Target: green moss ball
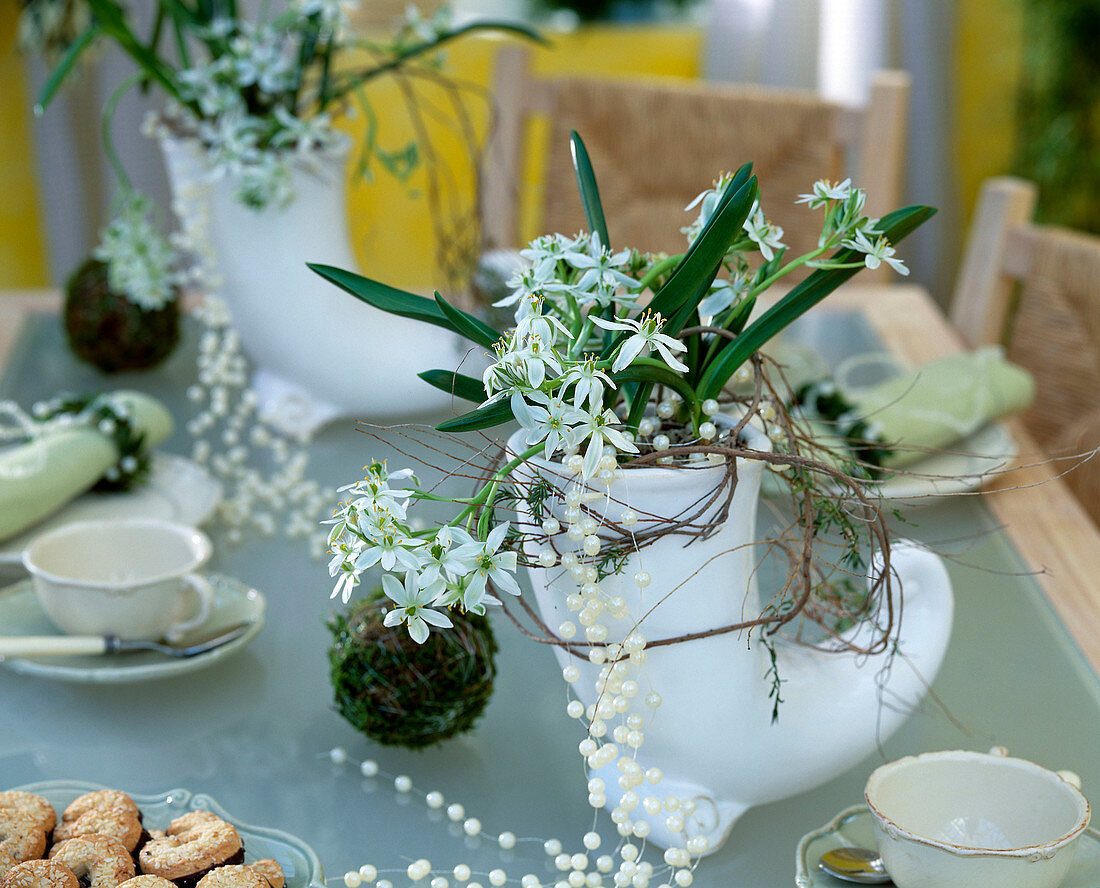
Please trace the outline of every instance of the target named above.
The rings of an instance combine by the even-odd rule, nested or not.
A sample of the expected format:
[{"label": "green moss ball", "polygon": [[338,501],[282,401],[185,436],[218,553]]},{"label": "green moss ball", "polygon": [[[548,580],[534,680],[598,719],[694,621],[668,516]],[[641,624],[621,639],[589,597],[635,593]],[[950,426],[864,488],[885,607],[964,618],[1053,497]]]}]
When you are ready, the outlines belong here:
[{"label": "green moss ball", "polygon": [[91,257],[76,270],[67,283],[64,311],[64,325],[70,348],[81,359],[108,373],[151,368],[163,361],[172,351],[178,342],[180,334],[179,299],[174,299],[160,309],[146,310],[109,288],[106,264]]},{"label": "green moss ball", "polygon": [[495,673],[494,659],[497,647],[489,622],[484,616],[450,612],[453,629],[434,628],[423,645],[412,640],[404,626],[384,627],[383,620],[393,604],[377,589],[327,624],[335,639],[328,656],[336,706],[341,715],[365,735],[382,744],[418,748],[437,743],[470,729],[483,711],[491,695]]}]

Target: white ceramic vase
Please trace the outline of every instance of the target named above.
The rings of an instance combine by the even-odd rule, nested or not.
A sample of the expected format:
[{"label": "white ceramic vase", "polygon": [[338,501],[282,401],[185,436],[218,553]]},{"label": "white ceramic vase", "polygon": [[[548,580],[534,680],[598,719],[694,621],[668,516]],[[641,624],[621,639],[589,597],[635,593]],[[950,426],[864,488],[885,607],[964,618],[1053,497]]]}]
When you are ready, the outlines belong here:
[{"label": "white ceramic vase", "polygon": [[[732,632],[647,650],[646,660],[629,674],[640,686],[638,701],[655,690],[664,702],[654,711],[638,703],[631,709],[644,715],[643,741],[636,758],[643,768],[658,767],[664,774],[659,786],[639,786],[637,794],[695,800],[695,816],[686,820],[687,835],[705,835],[712,851],[724,841],[734,823],[749,808],[810,790],[856,765],[899,726],[938,671],[951,632],[953,601],[949,580],[941,559],[908,543],[892,546],[895,606],[905,591],[900,656],[884,676],[885,657],[821,652],[776,637],[777,666],[782,683],[778,721],[773,724],[769,654],[758,633]],[[624,596],[630,612],[620,620],[601,615],[614,643],[637,627],[649,642],[742,622],[758,616],[764,607],[757,586],[757,505],[764,462],[740,459],[737,484],[726,522],[715,535],[686,544],[684,536],[670,535],[630,555],[621,573],[601,580],[604,593]],[[709,495],[726,468],[681,469],[654,467],[627,470],[611,485],[609,518],[617,522],[626,503],[640,516],[636,532],[653,525],[651,516],[674,517]],[[541,616],[551,630],[578,617],[566,607],[566,596],[579,590],[569,573],[560,567],[528,570]],[[560,663],[580,666],[581,678],[572,687],[586,707],[596,701],[597,666],[555,647]],[[648,817],[639,806],[631,816],[649,821],[649,839],[664,847],[683,841],[666,827],[667,812]],[[606,781],[608,809],[618,804],[620,772],[613,763],[595,773]],[[535,460],[523,467],[562,480],[562,465]],[[766,450],[771,442],[750,429],[749,447]],[[641,569],[651,574],[651,585],[640,590],[632,578]],[[562,534],[556,545],[559,552],[577,548]],[[523,444],[514,436],[509,449],[520,453]],[[866,636],[867,629],[850,634],[854,641]]]},{"label": "white ceramic vase", "polygon": [[307,261],[352,270],[356,265],[347,234],[345,189],[348,142],[320,157],[316,164],[295,163],[292,174],[293,200],[285,207],[250,208],[235,198],[240,184],[232,175],[214,176],[200,143],[193,139],[166,139],[161,142],[177,211],[185,230],[201,230],[213,254],[214,264],[244,347],[256,370],[252,381],[265,414],[283,431],[304,437],[337,416],[380,421],[411,418],[444,409],[451,400],[416,377],[422,370],[457,366],[463,356],[459,338],[449,332],[375,309],[328,283],[307,268]]}]

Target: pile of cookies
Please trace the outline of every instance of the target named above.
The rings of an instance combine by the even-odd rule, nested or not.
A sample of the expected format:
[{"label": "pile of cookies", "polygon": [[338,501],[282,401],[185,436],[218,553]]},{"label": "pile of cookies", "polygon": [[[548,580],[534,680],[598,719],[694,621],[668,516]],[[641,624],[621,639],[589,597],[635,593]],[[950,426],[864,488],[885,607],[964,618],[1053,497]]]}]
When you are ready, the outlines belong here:
[{"label": "pile of cookies", "polygon": [[78,797],[62,812],[60,822],[51,803],[41,796],[21,791],[0,792],[0,888],[220,888],[284,888],[285,880],[280,866],[275,860],[261,860],[245,865],[243,844],[236,827],[209,811],[192,811],[173,820],[164,831],[144,829],[140,809],[127,794],[114,790],[99,790]]}]

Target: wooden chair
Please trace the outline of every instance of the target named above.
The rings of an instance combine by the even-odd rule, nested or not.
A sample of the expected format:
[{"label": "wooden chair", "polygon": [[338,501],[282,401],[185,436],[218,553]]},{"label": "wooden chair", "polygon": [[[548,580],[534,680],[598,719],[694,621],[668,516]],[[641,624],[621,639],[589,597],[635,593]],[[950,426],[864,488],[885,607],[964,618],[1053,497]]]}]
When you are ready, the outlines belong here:
[{"label": "wooden chair", "polygon": [[507,46],[497,55],[495,89],[497,117],[482,183],[481,208],[486,247],[518,246],[521,168],[527,123],[535,114],[549,119],[548,163],[540,181],[542,201],[538,232],[572,233],[585,227],[572,169],[568,142],[571,129],[583,136],[598,179],[613,246],[675,253],[686,248],[680,228],[695,218],[683,208],[718,175],[751,159],[762,184],[764,213],[785,229],[785,240],[798,254],[816,246],[821,214],[793,206],[797,194],[808,192],[816,178],[842,179],[848,175],[869,192],[868,212],[876,216],[900,205],[910,79],[905,72],[882,72],[876,76],[867,108],[845,108],[809,92],[656,78],[539,78],[530,73],[527,49]]},{"label": "wooden chair", "polygon": [[[982,186],[951,305],[950,318],[970,345],[1003,344],[1010,359],[1028,369],[1036,379],[1036,401],[1022,420],[1043,451],[1054,457],[1088,453],[1100,446],[1100,236],[1031,222],[1037,194],[1034,183],[1008,177],[988,179]],[[1100,521],[1100,458],[1099,454],[1070,472],[1066,480],[1096,521]]]}]

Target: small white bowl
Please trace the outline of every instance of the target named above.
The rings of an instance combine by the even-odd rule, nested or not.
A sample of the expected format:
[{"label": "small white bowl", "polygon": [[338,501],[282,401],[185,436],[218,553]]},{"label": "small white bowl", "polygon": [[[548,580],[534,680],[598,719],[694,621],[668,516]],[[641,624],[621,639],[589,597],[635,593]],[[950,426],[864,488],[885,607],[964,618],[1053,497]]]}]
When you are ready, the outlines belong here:
[{"label": "small white bowl", "polygon": [[1073,860],[1077,842],[1090,820],[1090,806],[1081,791],[1064,777],[1023,759],[968,751],[945,751],[904,758],[875,769],[866,784],[865,797],[874,818],[876,842],[886,868],[898,888],[1053,888],[1063,881]]}]

